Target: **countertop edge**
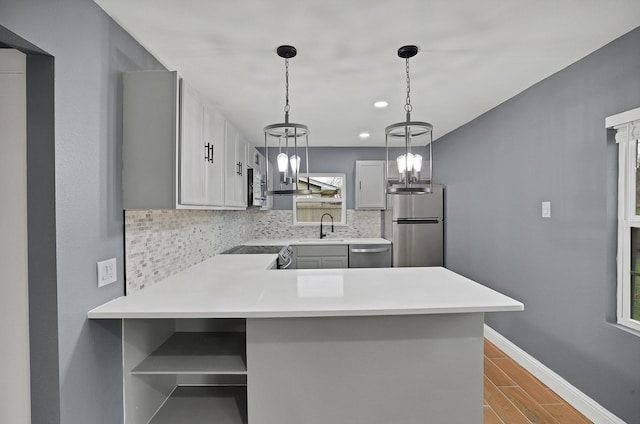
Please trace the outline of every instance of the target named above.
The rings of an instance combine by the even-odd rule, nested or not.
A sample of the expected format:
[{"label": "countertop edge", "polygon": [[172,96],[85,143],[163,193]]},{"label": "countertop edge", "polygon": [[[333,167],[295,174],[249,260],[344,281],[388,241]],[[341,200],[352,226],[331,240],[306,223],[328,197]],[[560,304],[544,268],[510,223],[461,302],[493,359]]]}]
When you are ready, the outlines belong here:
[{"label": "countertop edge", "polygon": [[232,318],[260,319],[265,318],[305,318],[338,317],[379,316],[424,315],[439,315],[500,312],[523,311],[525,306],[518,301],[519,305],[512,305],[477,307],[443,308],[385,310],[376,309],[364,310],[336,310],[328,311],[324,310],[312,311],[290,311],[228,312],[221,311],[215,312],[194,311],[190,312],[143,312],[102,312],[93,310],[88,313],[88,319],[142,319],[193,318],[209,318],[213,319]]}]

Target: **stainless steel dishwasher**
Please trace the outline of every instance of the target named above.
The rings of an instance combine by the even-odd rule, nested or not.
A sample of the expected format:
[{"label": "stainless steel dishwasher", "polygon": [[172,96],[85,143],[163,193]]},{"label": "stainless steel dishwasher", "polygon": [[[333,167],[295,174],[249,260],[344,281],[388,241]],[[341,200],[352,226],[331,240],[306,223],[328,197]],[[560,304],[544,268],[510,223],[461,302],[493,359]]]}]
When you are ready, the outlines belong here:
[{"label": "stainless steel dishwasher", "polygon": [[392,244],[351,244],[349,247],[349,268],[368,268],[391,267],[392,255]]}]

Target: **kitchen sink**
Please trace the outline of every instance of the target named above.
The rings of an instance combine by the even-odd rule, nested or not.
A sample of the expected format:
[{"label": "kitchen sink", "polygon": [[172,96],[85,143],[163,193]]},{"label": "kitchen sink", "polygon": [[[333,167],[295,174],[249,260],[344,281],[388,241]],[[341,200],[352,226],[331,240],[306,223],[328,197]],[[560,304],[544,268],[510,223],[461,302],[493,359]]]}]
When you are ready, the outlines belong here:
[{"label": "kitchen sink", "polygon": [[296,241],[299,243],[308,243],[312,244],[329,243],[340,243],[344,242],[344,239],[324,238],[322,239],[319,238],[315,239],[301,239]]}]

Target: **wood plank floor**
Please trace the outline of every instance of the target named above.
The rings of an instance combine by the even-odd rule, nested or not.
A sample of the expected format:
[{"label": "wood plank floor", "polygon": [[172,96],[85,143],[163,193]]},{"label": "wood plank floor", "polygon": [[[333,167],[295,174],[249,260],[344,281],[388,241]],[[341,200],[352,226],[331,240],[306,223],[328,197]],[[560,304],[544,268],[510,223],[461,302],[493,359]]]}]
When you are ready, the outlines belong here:
[{"label": "wood plank floor", "polygon": [[484,356],[484,424],[586,424],[593,423],[575,409],[549,388],[528,372],[494,345],[485,339]]}]

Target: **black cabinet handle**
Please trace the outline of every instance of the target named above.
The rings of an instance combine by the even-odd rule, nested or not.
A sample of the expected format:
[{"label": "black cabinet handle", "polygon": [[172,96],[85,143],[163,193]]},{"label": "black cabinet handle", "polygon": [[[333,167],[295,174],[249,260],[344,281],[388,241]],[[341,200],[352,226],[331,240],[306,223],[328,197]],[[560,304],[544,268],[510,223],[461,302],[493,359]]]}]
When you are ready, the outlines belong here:
[{"label": "black cabinet handle", "polygon": [[205,148],[205,160],[211,163],[215,162],[214,161],[214,155],[213,148],[214,150],[214,145],[209,143],[206,143]]}]

